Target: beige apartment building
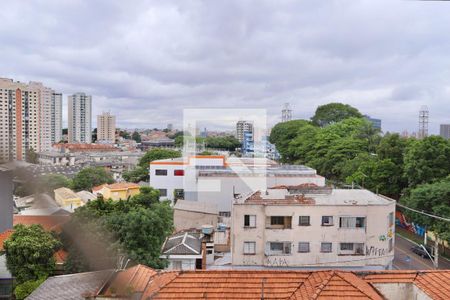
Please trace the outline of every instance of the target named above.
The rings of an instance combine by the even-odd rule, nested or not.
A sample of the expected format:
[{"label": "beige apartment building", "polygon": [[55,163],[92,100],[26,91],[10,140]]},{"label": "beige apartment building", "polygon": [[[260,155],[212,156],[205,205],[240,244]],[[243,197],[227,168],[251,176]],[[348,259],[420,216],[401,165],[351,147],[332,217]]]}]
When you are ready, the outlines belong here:
[{"label": "beige apartment building", "polygon": [[232,219],[232,266],[285,267],[346,267],[366,269],[391,269],[394,256],[395,201],[365,190],[350,190],[323,188],[308,190],[288,187],[255,192],[236,200],[233,206]]},{"label": "beige apartment building", "polygon": [[0,78],[0,161],[25,160],[27,151],[31,148],[37,152],[50,150],[55,136],[61,135],[61,111],[62,107],[61,102],[53,101],[56,93],[51,89],[38,82],[31,82],[28,84],[19,82],[15,82],[11,79],[5,78]]},{"label": "beige apartment building", "polygon": [[108,112],[103,112],[102,115],[98,115],[97,118],[97,141],[100,143],[108,143],[113,144],[115,141],[116,121],[116,117]]}]

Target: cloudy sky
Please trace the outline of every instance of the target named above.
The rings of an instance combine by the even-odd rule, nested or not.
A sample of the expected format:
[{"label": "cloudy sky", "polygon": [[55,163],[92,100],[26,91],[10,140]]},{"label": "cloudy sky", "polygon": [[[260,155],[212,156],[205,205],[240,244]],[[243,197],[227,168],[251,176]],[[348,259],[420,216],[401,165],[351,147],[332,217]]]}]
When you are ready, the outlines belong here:
[{"label": "cloudy sky", "polygon": [[430,132],[438,133],[439,123],[450,123],[450,3],[430,1],[337,0],[333,1],[248,1],[244,0],[176,1],[14,1],[0,0],[0,77],[7,77],[22,81],[39,81],[67,95],[79,91],[93,94],[94,114],[107,110],[117,116],[119,127],[164,127],[168,123],[182,126],[183,108],[218,108],[267,109],[269,124],[279,122],[283,102],[291,102],[294,118],[310,118],[318,105],[335,101],[344,102],[355,106],[362,112],[382,119],[384,131],[417,131],[418,111],[423,104],[430,109]]}]

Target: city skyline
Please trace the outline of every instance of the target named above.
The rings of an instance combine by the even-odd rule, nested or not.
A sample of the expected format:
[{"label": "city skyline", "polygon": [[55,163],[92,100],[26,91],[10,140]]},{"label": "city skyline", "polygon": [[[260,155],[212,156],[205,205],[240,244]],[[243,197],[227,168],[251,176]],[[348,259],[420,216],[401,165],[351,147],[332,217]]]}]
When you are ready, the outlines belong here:
[{"label": "city skyline", "polygon": [[[23,6],[14,2],[0,13],[4,25],[0,31],[0,41],[6,46],[0,50],[1,76],[26,82],[39,81],[63,93],[63,98],[82,90],[94,98],[93,115],[109,110],[117,115],[118,127],[135,128],[153,128],[173,123],[177,128],[184,108],[264,108],[268,110],[270,127],[279,121],[283,102],[291,103],[294,118],[306,119],[312,116],[316,106],[331,102],[343,102],[356,107],[363,113],[382,120],[384,131],[418,131],[417,112],[423,104],[430,108],[430,134],[439,134],[439,124],[449,123],[450,109],[445,103],[450,97],[446,64],[450,59],[450,46],[439,29],[450,26],[444,7],[445,3],[435,2],[350,1],[340,9],[332,2],[285,2],[278,4],[267,2],[258,5],[238,1],[225,4],[199,2],[195,5],[173,2],[138,2],[132,6],[122,3],[103,5],[87,2],[29,4],[26,9],[33,12],[35,18],[48,21],[37,23],[21,17]],[[65,100],[63,111],[68,111]],[[35,33],[29,34],[31,25]],[[63,121],[67,127],[67,114]]]}]

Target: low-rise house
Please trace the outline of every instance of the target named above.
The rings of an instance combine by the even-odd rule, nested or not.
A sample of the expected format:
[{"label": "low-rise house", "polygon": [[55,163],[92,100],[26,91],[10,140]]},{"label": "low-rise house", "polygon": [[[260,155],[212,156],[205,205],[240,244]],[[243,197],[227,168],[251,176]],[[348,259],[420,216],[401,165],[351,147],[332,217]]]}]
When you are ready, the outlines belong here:
[{"label": "low-rise house", "polygon": [[184,232],[178,232],[167,238],[162,247],[161,255],[160,257],[169,260],[168,270],[190,270],[201,269],[204,267],[203,260],[206,259],[206,244],[203,243],[204,236],[201,232],[191,231]]},{"label": "low-rise house", "polygon": [[174,206],[173,210],[174,212],[174,225],[176,231],[191,229],[201,229],[203,225],[211,225],[215,228],[217,226],[219,214],[218,213],[217,205],[210,203],[195,201],[178,200]]},{"label": "low-rise house", "polygon": [[95,187],[91,190],[95,194],[101,194],[104,199],[121,200],[125,200],[131,197],[140,193],[140,187],[137,183],[124,182],[120,182],[122,183],[105,184]]},{"label": "low-rise house", "polygon": [[90,202],[90,201],[98,199],[96,198],[98,197],[94,194],[88,191],[83,190],[76,193],[81,199],[84,203]]},{"label": "low-rise house", "polygon": [[232,239],[232,266],[285,267],[346,267],[368,269],[391,269],[394,256],[394,225],[395,201],[375,194],[367,190],[315,189],[307,188],[302,192],[300,187],[286,189],[280,188],[255,192],[237,199],[233,206]]},{"label": "low-rise house", "polygon": [[55,199],[58,204],[62,207],[69,207],[70,209],[74,209],[81,206],[85,204],[82,200],[75,192],[70,189],[65,187],[60,187],[62,188],[55,189],[54,192]]},{"label": "low-rise house", "polygon": [[322,299],[371,299],[375,300],[448,299],[450,295],[448,284],[450,277],[450,270],[410,271],[386,271],[370,272],[319,270],[314,271],[310,270],[226,270],[207,271],[203,270],[189,271],[157,271],[142,265],[138,265],[125,270],[95,272],[58,276],[49,278],[27,298],[32,300],[51,299],[133,299],[137,300],[174,299],[247,299],[259,300],[264,299],[295,299],[299,300]]}]

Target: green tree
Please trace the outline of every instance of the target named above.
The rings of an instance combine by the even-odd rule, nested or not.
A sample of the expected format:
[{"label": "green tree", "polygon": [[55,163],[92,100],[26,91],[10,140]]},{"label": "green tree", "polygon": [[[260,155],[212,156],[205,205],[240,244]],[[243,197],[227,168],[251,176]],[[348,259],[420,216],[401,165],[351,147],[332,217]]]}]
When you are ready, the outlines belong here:
[{"label": "green tree", "polygon": [[14,290],[15,300],[20,300],[24,299],[29,296],[32,292],[42,284],[46,279],[47,278],[43,277],[36,280],[30,280],[16,286]]},{"label": "green tree", "polygon": [[141,143],[141,138],[140,134],[136,131],[134,131],[131,138],[138,143]]},{"label": "green tree", "polygon": [[61,244],[51,233],[47,232],[39,225],[24,226],[19,224],[14,226],[14,232],[9,239],[4,242],[4,248],[6,255],[7,266],[13,276],[15,277],[18,284],[45,278],[55,270],[55,263],[53,255],[56,250],[61,247]]},{"label": "green tree", "polygon": [[408,144],[405,151],[404,160],[404,174],[408,181],[410,187],[413,187],[419,184],[431,182],[445,177],[449,174],[450,166],[450,141],[438,136],[430,136],[420,140],[416,140]]},{"label": "green tree", "polygon": [[26,150],[26,155],[25,153],[26,158],[26,162],[33,164],[38,164],[39,162],[38,154],[36,152],[33,148],[34,147],[30,147],[30,148]]},{"label": "green tree", "polygon": [[227,150],[228,151],[234,151],[241,146],[241,143],[234,136],[228,135],[230,136],[216,137],[207,137],[204,139],[206,147],[210,148]]},{"label": "green tree", "polygon": [[92,137],[92,143],[95,143],[97,140],[97,128],[94,128],[92,132],[91,139]]},{"label": "green tree", "polygon": [[130,139],[131,136],[130,135],[128,131],[124,130],[117,129],[119,130],[119,136],[125,139]]},{"label": "green tree", "polygon": [[145,168],[149,168],[149,165],[151,161],[163,159],[176,158],[181,157],[181,153],[178,151],[166,149],[160,149],[156,148],[146,152],[144,156],[139,160],[138,165]]},{"label": "green tree", "polygon": [[[401,198],[401,203],[402,203],[411,208],[437,215],[442,216],[446,218],[450,218],[450,176],[435,183],[422,184],[410,190],[409,194]],[[429,217],[425,215],[409,211],[404,212],[415,222],[438,234],[439,238],[450,242],[450,223],[445,221]]]},{"label": "green tree", "polygon": [[[98,261],[95,257],[95,253],[101,253],[103,257],[105,248],[112,260],[108,263],[113,263],[118,256],[124,254],[135,262],[145,264],[157,268],[165,267],[165,262],[159,258],[161,246],[165,239],[173,231],[173,212],[168,202],[159,202],[159,191],[149,187],[143,187],[140,194],[134,196],[127,200],[116,201],[99,199],[90,202],[76,210],[68,227],[71,232],[67,237],[70,260],[92,268]],[[86,245],[85,240],[87,235],[94,237],[93,242]],[[69,260],[68,264],[76,265]]]},{"label": "green tree", "polygon": [[71,188],[72,184],[71,180],[66,177],[66,176],[58,174],[47,174],[39,177],[36,181],[36,191],[39,192],[44,192],[52,195],[54,190],[62,187],[66,187]]},{"label": "green tree", "polygon": [[126,181],[131,182],[137,183],[141,181],[145,181],[148,180],[149,175],[149,171],[148,168],[140,167],[142,166],[137,166],[137,167],[129,171],[124,172],[122,176]]},{"label": "green tree", "polygon": [[330,103],[328,104],[319,106],[316,110],[315,115],[311,119],[314,125],[322,127],[335,123],[339,122],[348,118],[356,117],[357,118],[361,118],[362,114],[355,108],[349,105],[340,103]]},{"label": "green tree", "polygon": [[88,167],[88,168],[83,169],[78,173],[74,176],[72,183],[72,188],[77,191],[86,190],[90,190],[94,187],[106,183],[110,184],[114,182],[114,180],[111,173],[107,171],[103,168]]},{"label": "green tree", "polygon": [[299,134],[299,130],[303,127],[310,124],[310,122],[305,120],[291,120],[293,121],[284,122],[276,124],[271,131],[269,139],[270,143],[274,144],[281,155],[283,162],[291,162],[296,160],[297,158],[293,152],[296,151],[289,146],[291,141],[296,138]]}]

